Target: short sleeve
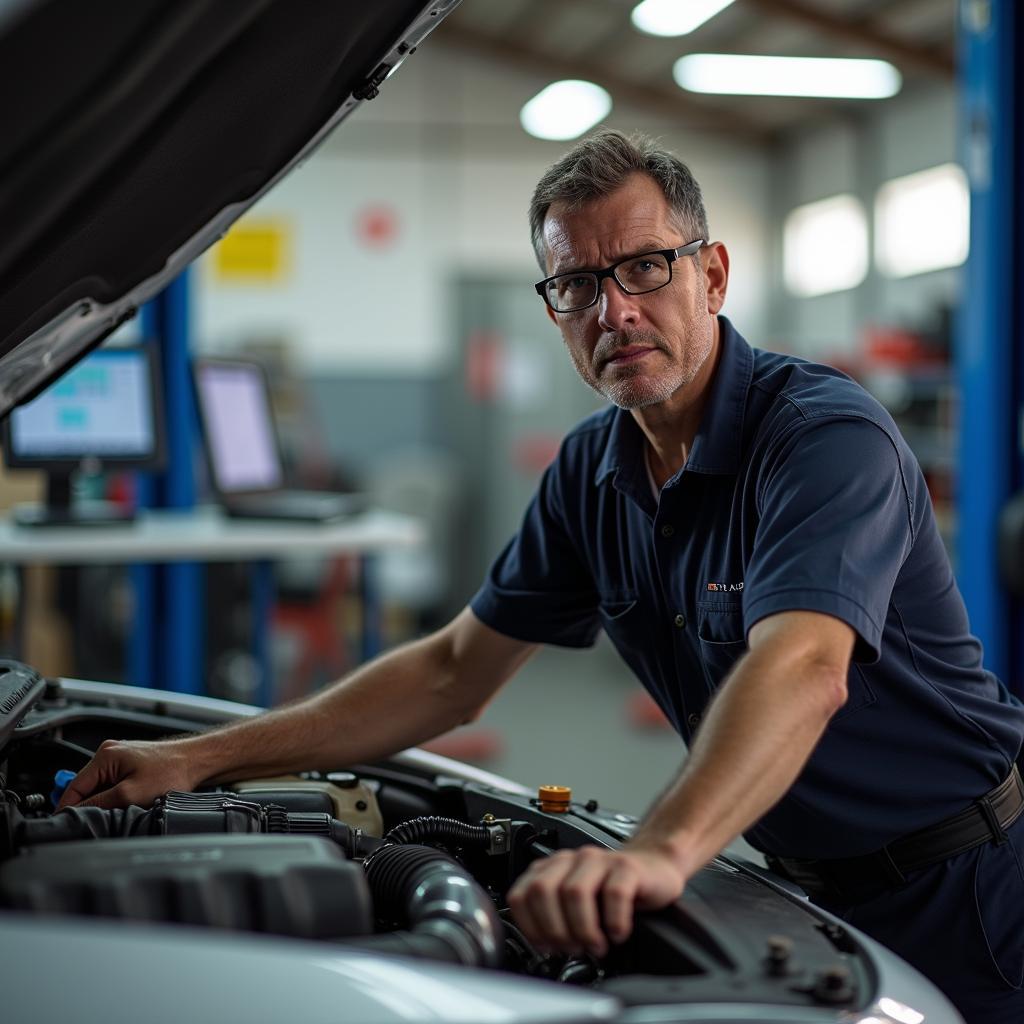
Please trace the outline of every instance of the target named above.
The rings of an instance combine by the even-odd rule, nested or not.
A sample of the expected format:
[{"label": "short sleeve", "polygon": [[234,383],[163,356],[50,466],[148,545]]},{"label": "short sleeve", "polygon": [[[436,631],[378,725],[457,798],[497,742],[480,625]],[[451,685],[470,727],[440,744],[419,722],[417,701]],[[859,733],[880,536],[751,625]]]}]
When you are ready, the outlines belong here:
[{"label": "short sleeve", "polygon": [[472,610],[482,622],[505,635],[525,641],[571,647],[585,647],[594,644],[599,628],[597,591],[592,576],[573,541],[571,527],[567,520],[558,460],[546,470],[527,509],[519,531],[494,562],[485,581],[470,603]]},{"label": "short sleeve", "polygon": [[751,560],[746,569],[743,598],[744,628],[747,633],[758,620],[782,611],[801,610],[823,612],[845,621],[858,633],[853,660],[867,662],[878,660],[882,634],[896,578],[913,545],[912,508],[899,451],[887,432],[867,419],[844,418],[805,422],[789,436],[763,471],[758,492],[759,517]]}]

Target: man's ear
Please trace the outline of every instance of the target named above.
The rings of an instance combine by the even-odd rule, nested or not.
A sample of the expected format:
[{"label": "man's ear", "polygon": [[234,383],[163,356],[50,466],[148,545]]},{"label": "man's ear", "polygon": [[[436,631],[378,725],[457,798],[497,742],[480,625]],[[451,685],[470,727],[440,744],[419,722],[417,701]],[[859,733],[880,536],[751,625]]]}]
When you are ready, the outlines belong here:
[{"label": "man's ear", "polygon": [[556,327],[558,326],[558,320],[556,314],[546,302],[544,304],[544,308],[549,318]]},{"label": "man's ear", "polygon": [[708,314],[715,315],[720,311],[724,304],[728,284],[729,266],[729,256],[724,244],[720,242],[711,242],[702,250],[701,258],[705,273],[708,309]]}]

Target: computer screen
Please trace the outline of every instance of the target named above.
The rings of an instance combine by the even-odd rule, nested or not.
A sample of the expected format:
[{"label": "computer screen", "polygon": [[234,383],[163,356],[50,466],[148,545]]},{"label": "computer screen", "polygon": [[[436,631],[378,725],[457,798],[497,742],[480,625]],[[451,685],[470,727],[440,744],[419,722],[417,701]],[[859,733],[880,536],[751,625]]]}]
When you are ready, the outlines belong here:
[{"label": "computer screen", "polygon": [[275,432],[266,378],[259,364],[240,361],[200,360],[195,365],[195,378],[199,410],[203,425],[211,473],[216,490],[223,495],[276,489],[283,485],[283,470]]},{"label": "computer screen", "polygon": [[163,460],[163,436],[153,354],[147,346],[101,348],[93,352],[34,400],[14,410],[5,422],[4,437],[5,460],[11,468],[37,468],[69,471],[87,461],[99,468],[112,463],[120,468],[157,469]]}]

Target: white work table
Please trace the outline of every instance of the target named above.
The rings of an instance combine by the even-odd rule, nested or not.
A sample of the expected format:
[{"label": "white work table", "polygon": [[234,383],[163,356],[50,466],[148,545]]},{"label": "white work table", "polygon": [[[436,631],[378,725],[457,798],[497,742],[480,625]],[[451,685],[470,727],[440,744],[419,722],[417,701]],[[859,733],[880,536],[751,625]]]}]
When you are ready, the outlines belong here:
[{"label": "white work table", "polygon": [[[251,576],[255,655],[263,670],[259,702],[269,704],[271,680],[268,629],[273,592],[272,561],[299,555],[352,556],[359,559],[358,585],[362,604],[362,658],[372,657],[381,650],[379,605],[367,563],[373,555],[398,548],[413,548],[425,542],[426,533],[420,519],[374,508],[337,522],[323,523],[231,518],[216,506],[201,506],[191,509],[146,509],[129,523],[61,526],[24,526],[0,516],[0,562],[22,567],[34,564],[82,565],[89,564],[169,564],[168,573],[188,573],[190,563],[252,562]],[[151,583],[135,587],[135,619],[130,639],[129,668],[132,681],[194,693],[205,692],[201,674],[201,628],[195,581],[165,583],[167,597],[162,604],[153,599]]]},{"label": "white work table", "polygon": [[275,559],[299,554],[318,553],[365,555],[399,547],[414,547],[424,542],[425,533],[420,521],[410,516],[372,509],[339,522],[321,523],[230,518],[216,506],[202,506],[187,510],[160,509],[141,512],[134,521],[116,525],[20,526],[5,517],[0,520],[0,561],[21,564],[66,564],[195,561],[243,561],[249,559]]}]

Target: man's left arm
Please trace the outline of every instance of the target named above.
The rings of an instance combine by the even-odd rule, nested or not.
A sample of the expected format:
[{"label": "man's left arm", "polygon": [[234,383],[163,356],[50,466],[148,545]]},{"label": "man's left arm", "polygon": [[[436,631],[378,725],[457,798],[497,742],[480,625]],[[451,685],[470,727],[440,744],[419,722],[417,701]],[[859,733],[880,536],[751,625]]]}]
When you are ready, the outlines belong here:
[{"label": "man's left arm", "polygon": [[818,612],[786,611],[764,618],[749,629],[748,652],[736,665],[710,707],[681,773],[654,805],[634,837],[618,852],[591,847],[560,852],[535,863],[517,882],[507,897],[515,919],[529,940],[544,949],[606,954],[609,941],[622,942],[630,935],[634,909],[656,909],[676,900],[693,874],[738,835],[765,814],[791,788],[835,712],[845,703],[847,674],[856,634],[846,622]]}]

